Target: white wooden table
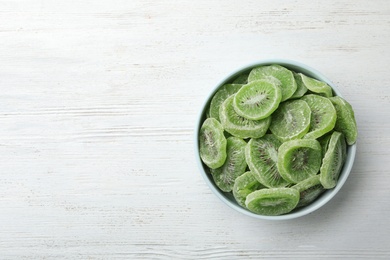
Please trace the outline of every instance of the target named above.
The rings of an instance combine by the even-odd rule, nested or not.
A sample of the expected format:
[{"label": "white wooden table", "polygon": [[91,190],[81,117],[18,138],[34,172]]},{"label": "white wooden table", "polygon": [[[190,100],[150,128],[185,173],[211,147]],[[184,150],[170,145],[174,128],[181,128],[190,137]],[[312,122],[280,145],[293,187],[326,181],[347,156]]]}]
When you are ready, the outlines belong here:
[{"label": "white wooden table", "polygon": [[[323,1],[154,1],[116,0],[98,1],[0,0],[0,259],[167,259],[176,258],[185,259],[286,258],[290,256],[298,259],[323,257],[339,259],[343,257],[390,258],[390,164],[390,88],[390,4],[387,0]],[[310,215],[295,220],[272,222],[253,219],[234,211],[221,203],[204,182],[195,163],[193,134],[196,118],[207,95],[221,79],[232,71],[249,63],[268,58],[281,58],[297,60],[315,68],[332,80],[355,109],[359,130],[357,159],[349,179],[339,194],[324,207]]]}]

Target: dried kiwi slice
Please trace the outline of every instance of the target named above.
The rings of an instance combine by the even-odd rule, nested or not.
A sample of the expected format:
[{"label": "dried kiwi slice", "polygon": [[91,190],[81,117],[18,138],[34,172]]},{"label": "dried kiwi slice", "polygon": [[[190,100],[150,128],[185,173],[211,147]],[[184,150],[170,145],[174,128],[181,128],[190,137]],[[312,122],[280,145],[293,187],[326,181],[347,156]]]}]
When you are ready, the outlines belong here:
[{"label": "dried kiwi slice", "polygon": [[336,131],[342,132],[345,136],[348,145],[351,145],[355,143],[357,139],[357,127],[353,109],[351,105],[345,100],[338,96],[333,97],[329,98],[332,103],[336,109],[337,117],[335,128]]},{"label": "dried kiwi slice", "polygon": [[303,207],[311,203],[321,194],[325,191],[324,187],[321,184],[319,175],[315,175],[311,177],[306,179],[291,187],[292,188],[297,189],[300,193],[300,199],[298,204],[295,208]]},{"label": "dried kiwi slice", "polygon": [[301,73],[297,74],[301,77],[303,83],[310,91],[326,97],[332,97],[332,89],[329,85],[324,82],[314,79],[305,75]]},{"label": "dried kiwi slice", "polygon": [[282,96],[281,93],[280,87],[271,82],[267,80],[260,80],[251,82],[245,85],[238,91],[234,97],[233,106],[236,112],[241,116],[251,120],[258,120],[263,119],[268,117],[276,110],[279,105]]},{"label": "dried kiwi slice", "polygon": [[285,101],[293,95],[297,88],[297,84],[296,83],[292,72],[284,67],[279,65],[273,64],[274,65],[262,66],[252,69],[248,77],[248,83],[256,80],[260,80],[271,76],[277,79],[281,82],[281,86],[282,97],[281,101]]},{"label": "dried kiwi slice", "polygon": [[309,139],[298,139],[296,140],[288,141],[282,144],[279,148],[277,168],[278,168],[279,172],[284,179],[292,183],[297,183],[312,176],[317,174],[319,170],[321,165],[322,153],[322,149],[320,144],[317,140]]},{"label": "dried kiwi slice", "polygon": [[226,151],[227,142],[225,137],[223,133],[223,128],[217,120],[213,118],[209,118],[204,121],[201,127],[199,134],[199,144],[200,156],[202,160],[209,168],[214,169],[219,167],[223,165],[225,161],[227,156]]},{"label": "dried kiwi slice", "polygon": [[251,139],[248,143],[245,150],[246,160],[249,168],[259,182],[267,187],[286,187],[289,183],[281,177],[277,167],[278,154],[278,150],[281,143],[273,134],[268,134],[258,139]]},{"label": "dried kiwi slice", "polygon": [[293,95],[289,98],[292,99],[299,98],[303,96],[308,90],[306,86],[303,84],[301,76],[294,72],[293,71],[294,78],[296,82],[297,86],[297,88]]},{"label": "dried kiwi slice", "polygon": [[333,132],[328,145],[328,148],[324,156],[322,161],[322,165],[320,169],[320,181],[324,188],[329,189],[334,188],[336,185],[341,171],[346,158],[346,144],[344,136],[342,133],[336,131]]},{"label": "dried kiwi slice", "polygon": [[253,191],[265,188],[265,186],[259,183],[252,173],[253,172],[247,171],[249,172],[246,172],[242,175],[236,178],[233,188],[233,195],[238,204],[243,207],[246,208],[245,203],[246,198],[248,194],[252,193]]},{"label": "dried kiwi slice", "polygon": [[235,79],[234,79],[232,83],[235,84],[246,84],[248,83],[248,79],[249,73],[245,73],[240,75]]},{"label": "dried kiwi slice", "polygon": [[316,140],[320,141],[319,142],[322,148],[322,155],[326,155],[325,154],[327,150],[328,146],[332,133],[332,132],[328,133],[326,135],[322,136]]},{"label": "dried kiwi slice", "polygon": [[233,102],[234,96],[232,95],[224,101],[220,107],[219,115],[220,117],[221,123],[224,129],[228,132],[234,136],[239,137],[244,139],[249,138],[258,138],[262,136],[266,133],[271,122],[271,117],[266,118],[261,120],[250,120],[245,118],[241,116],[236,113],[233,107]]},{"label": "dried kiwi slice", "polygon": [[239,138],[235,137],[228,137],[227,140],[227,157],[225,162],[222,167],[215,169],[211,170],[212,176],[216,185],[224,192],[230,192],[232,189],[236,178],[244,173],[246,169],[247,165],[245,158],[245,147],[247,143],[243,140]]},{"label": "dried kiwi slice", "polygon": [[275,216],[285,214],[292,211],[295,208],[299,201],[300,195],[299,191],[297,189],[287,188],[273,188],[269,189],[263,189],[250,193],[247,197],[245,203],[247,208],[251,211],[258,214],[271,216]]},{"label": "dried kiwi slice", "polygon": [[302,138],[308,131],[310,126],[311,110],[307,103],[301,100],[294,100],[288,101],[282,103],[272,116],[272,121],[270,127],[271,132],[279,139],[283,142],[294,139]]},{"label": "dried kiwi slice", "polygon": [[221,104],[230,96],[236,93],[242,86],[241,84],[225,84],[215,93],[211,101],[210,106],[210,117],[214,118],[220,121],[219,116],[219,109]]},{"label": "dried kiwi slice", "polygon": [[311,114],[310,127],[309,132],[303,138],[310,139],[316,139],[321,136],[329,132],[334,128],[336,121],[337,116],[336,111],[332,103],[329,99],[318,95],[312,94],[302,96],[301,100],[305,101],[309,106],[311,110]]}]

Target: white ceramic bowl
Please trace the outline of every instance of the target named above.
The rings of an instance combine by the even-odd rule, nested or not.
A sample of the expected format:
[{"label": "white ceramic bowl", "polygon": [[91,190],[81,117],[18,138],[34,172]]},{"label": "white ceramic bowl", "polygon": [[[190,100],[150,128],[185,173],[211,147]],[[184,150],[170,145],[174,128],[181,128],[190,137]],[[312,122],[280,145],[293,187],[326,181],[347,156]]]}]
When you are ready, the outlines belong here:
[{"label": "white ceramic bowl", "polygon": [[320,208],[333,198],[342,187],[347,179],[354,162],[356,151],[356,144],[347,147],[347,158],[339,177],[338,183],[335,188],[327,190],[309,205],[292,211],[292,212],[283,215],[275,216],[266,216],[253,213],[237,204],[232,194],[221,191],[215,184],[207,166],[204,165],[199,156],[199,130],[206,117],[206,112],[211,100],[213,96],[220,87],[230,82],[242,73],[249,72],[252,68],[263,65],[278,64],[296,72],[300,72],[304,74],[324,82],[331,86],[335,95],[342,97],[342,95],[332,82],[319,72],[312,68],[304,64],[295,61],[279,59],[271,59],[257,62],[244,67],[232,73],[223,79],[210,93],[207,97],[204,103],[197,119],[195,133],[195,150],[196,160],[203,178],[216,196],[223,202],[230,207],[244,214],[258,219],[277,220],[283,220],[292,219],[306,215]]}]

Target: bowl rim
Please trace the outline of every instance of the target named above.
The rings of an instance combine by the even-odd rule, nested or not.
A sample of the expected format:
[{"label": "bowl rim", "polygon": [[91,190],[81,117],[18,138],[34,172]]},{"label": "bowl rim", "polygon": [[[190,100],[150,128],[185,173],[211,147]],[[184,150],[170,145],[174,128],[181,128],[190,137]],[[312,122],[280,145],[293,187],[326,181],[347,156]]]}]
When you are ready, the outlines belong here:
[{"label": "bowl rim", "polygon": [[348,152],[347,157],[340,175],[336,186],[332,189],[326,190],[322,195],[309,205],[287,214],[276,216],[268,216],[256,214],[227,199],[222,191],[218,189],[210,179],[204,167],[205,167],[199,155],[199,142],[198,138],[200,128],[203,123],[206,111],[213,96],[221,86],[229,82],[234,78],[246,71],[258,66],[276,64],[290,68],[297,69],[312,77],[325,82],[330,86],[336,95],[342,97],[341,93],[331,81],[321,73],[315,69],[307,65],[297,61],[285,59],[266,59],[253,62],[234,71],[228,75],[216,85],[208,95],[204,101],[201,109],[198,114],[194,134],[194,139],[195,155],[198,167],[204,180],[215,195],[225,204],[231,208],[243,214],[257,219],[274,220],[286,220],[293,219],[307,215],[315,211],[323,206],[331,200],[339,191],[345,183],[350,173],[353,166],[356,154],[357,144],[347,145]]}]

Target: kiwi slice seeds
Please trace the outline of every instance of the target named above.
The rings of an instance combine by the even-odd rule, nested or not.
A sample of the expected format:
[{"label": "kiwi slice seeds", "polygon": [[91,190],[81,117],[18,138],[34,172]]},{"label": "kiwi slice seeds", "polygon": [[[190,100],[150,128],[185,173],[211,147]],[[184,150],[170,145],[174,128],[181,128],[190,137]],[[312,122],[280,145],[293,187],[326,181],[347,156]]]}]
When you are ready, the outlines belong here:
[{"label": "kiwi slice seeds", "polygon": [[236,112],[241,116],[248,119],[253,120],[258,120],[266,118],[270,116],[278,107],[282,97],[280,87],[273,83],[267,80],[260,80],[256,81],[253,81],[243,86],[237,93],[234,97],[233,106]]},{"label": "kiwi slice seeds", "polygon": [[271,134],[267,134],[261,138],[255,139],[251,139],[248,143],[246,147],[245,153],[247,164],[257,180],[262,184],[267,187],[284,187],[289,184],[281,175],[278,170],[277,166],[278,158],[278,150],[281,143],[275,136]]},{"label": "kiwi slice seeds", "polygon": [[320,181],[324,188],[329,189],[334,188],[336,185],[346,157],[346,144],[345,139],[343,134],[337,131],[333,132],[328,145],[328,148],[324,156],[322,161],[322,165],[320,171]]},{"label": "kiwi slice seeds", "polygon": [[245,203],[247,208],[251,211],[258,214],[271,216],[275,216],[285,214],[293,210],[299,202],[300,194],[298,190],[290,188],[273,188],[269,189],[263,189],[250,193],[247,197]]},{"label": "kiwi slice seeds", "polygon": [[297,183],[317,174],[319,170],[321,165],[322,155],[322,149],[320,144],[317,140],[309,139],[298,139],[293,141],[284,142],[279,148],[277,168],[278,168],[279,172],[283,178],[291,183]]},{"label": "kiwi slice seeds", "polygon": [[233,104],[234,94],[225,100],[220,107],[219,114],[220,119],[223,127],[227,132],[234,136],[239,137],[244,139],[249,138],[257,138],[261,137],[266,134],[267,131],[271,122],[271,116],[261,120],[250,120],[241,116],[234,110]]},{"label": "kiwi slice seeds", "polygon": [[227,156],[226,151],[227,142],[225,137],[223,133],[223,128],[221,124],[217,120],[212,118],[207,118],[204,122],[201,127],[199,137],[199,146],[200,156],[203,162],[211,169],[215,169],[223,165],[225,161]]},{"label": "kiwi slice seeds", "polygon": [[245,150],[246,142],[239,138],[235,137],[228,137],[227,140],[227,157],[224,164],[219,168],[210,170],[215,183],[222,191],[226,192],[230,192],[232,189],[236,178],[244,173],[246,169],[247,165],[245,158]]}]

